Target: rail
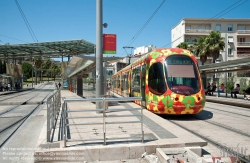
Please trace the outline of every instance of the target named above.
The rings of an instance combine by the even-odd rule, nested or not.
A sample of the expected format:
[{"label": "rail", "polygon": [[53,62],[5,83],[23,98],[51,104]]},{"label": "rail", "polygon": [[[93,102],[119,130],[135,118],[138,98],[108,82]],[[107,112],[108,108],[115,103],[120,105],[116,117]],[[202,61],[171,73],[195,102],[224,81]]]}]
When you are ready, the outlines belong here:
[{"label": "rail", "polygon": [[[102,97],[104,98],[92,98],[86,99],[80,98],[69,98],[63,99],[64,101],[62,110],[63,112],[63,123],[64,143],[64,147],[67,147],[67,142],[84,141],[103,141],[103,144],[106,145],[106,141],[109,140],[119,140],[137,139],[140,137],[131,137],[133,136],[125,137],[112,137],[107,138],[107,125],[119,124],[136,123],[141,123],[140,128],[141,126],[141,138],[142,144],[144,141],[143,120],[143,107],[137,108],[126,108],[122,109],[108,108],[107,112],[107,102],[116,102],[127,101],[125,102],[132,101],[140,101],[143,99],[140,97],[116,98],[108,98]],[[67,127],[71,126],[75,126],[73,125],[84,125],[82,126],[91,125],[102,125],[103,127],[103,138],[96,138],[82,139],[84,138],[79,139],[69,140],[66,135],[68,134],[67,131],[68,133]],[[86,109],[78,111],[79,110],[68,110],[68,103],[70,103],[71,102],[101,102],[102,104],[102,108],[98,109]],[[89,119],[94,118],[102,118],[102,122],[95,121],[95,122],[80,123],[76,123],[68,124],[70,123],[69,119],[78,119],[81,118]],[[86,116],[77,116],[73,117],[73,116],[70,117],[68,113],[73,112],[78,112],[76,113],[83,112],[100,112],[101,110],[102,115]],[[133,114],[111,115],[107,115],[108,112],[116,112],[131,111],[137,111],[135,110],[140,110],[139,114]],[[126,117],[136,117],[138,118],[135,120],[128,120],[124,121],[121,119]],[[108,118],[113,118],[115,117],[119,117],[119,120],[115,121],[116,120],[112,119],[114,121],[110,122],[106,122],[107,117]]]},{"label": "rail", "polygon": [[56,123],[57,118],[59,114],[61,103],[61,92],[62,91],[58,90],[56,92],[47,99],[47,142],[51,142],[51,133],[52,129],[55,129]]}]

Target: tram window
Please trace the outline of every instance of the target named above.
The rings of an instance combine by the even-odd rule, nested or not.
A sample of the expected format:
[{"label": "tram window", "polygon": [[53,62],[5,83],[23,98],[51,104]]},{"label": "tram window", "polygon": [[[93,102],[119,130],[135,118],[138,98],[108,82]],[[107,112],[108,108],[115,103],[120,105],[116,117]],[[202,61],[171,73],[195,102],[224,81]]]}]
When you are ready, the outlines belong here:
[{"label": "tram window", "polygon": [[113,77],[112,80],[112,88],[116,88],[116,77]]},{"label": "tram window", "polygon": [[128,86],[127,82],[128,84],[127,78],[128,72],[126,72],[122,74],[122,90],[127,90]]},{"label": "tram window", "polygon": [[165,63],[165,70],[168,83],[168,87],[173,91],[178,93],[182,93],[189,94],[195,93],[199,91],[200,87],[198,75],[198,71],[196,68],[196,63],[195,65],[191,58],[184,56],[172,56],[168,58],[167,59]]},{"label": "tram window", "polygon": [[120,75],[118,75],[117,86],[118,90],[120,87]]},{"label": "tram window", "polygon": [[164,77],[163,67],[162,63],[159,62],[154,64],[149,68],[149,73],[148,82],[149,90],[154,93],[157,94],[162,94],[166,92],[166,85]]},{"label": "tram window", "polygon": [[140,77],[141,67],[136,67],[138,68],[133,69],[132,78],[132,90],[136,92],[140,92]]}]

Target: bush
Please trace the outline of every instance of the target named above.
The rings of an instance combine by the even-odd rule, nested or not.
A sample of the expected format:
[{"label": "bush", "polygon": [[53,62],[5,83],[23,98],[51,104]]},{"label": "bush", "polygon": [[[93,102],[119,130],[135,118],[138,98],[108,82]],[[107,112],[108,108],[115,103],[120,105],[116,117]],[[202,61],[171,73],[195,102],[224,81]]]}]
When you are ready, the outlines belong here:
[{"label": "bush", "polygon": [[245,78],[241,78],[240,81],[240,86],[241,88],[240,93],[244,93],[243,90],[245,90],[249,87],[248,83],[249,85],[249,81],[247,84],[247,79]]},{"label": "bush", "polygon": [[229,78],[228,77],[226,88],[226,92],[230,93],[234,88],[235,83],[234,80],[234,76],[233,76]]}]

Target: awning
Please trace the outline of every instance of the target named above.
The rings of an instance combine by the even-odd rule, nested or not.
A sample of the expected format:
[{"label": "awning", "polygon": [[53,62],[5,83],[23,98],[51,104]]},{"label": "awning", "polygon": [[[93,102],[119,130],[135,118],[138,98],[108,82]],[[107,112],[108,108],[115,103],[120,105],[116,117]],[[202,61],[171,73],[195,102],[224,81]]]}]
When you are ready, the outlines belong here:
[{"label": "awning", "polygon": [[[246,66],[250,65],[250,58],[243,58],[245,59],[240,59],[232,60],[225,62],[216,63],[200,66],[199,65],[200,71],[206,72],[207,71],[221,69],[232,68]],[[237,72],[237,69],[236,70]]]},{"label": "awning", "polygon": [[42,57],[56,58],[64,56],[65,57],[82,54],[94,54],[95,44],[89,42],[82,39],[80,40],[59,41],[51,42],[41,42],[37,43],[21,44],[10,44],[0,45],[0,59],[19,59],[35,57],[39,57],[44,56]]}]

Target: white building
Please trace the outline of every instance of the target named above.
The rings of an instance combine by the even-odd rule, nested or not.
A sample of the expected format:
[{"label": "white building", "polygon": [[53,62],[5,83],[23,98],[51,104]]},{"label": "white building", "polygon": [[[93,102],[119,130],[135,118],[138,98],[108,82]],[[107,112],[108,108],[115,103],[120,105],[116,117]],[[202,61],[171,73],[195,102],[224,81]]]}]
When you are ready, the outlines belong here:
[{"label": "white building", "polygon": [[[177,47],[181,42],[186,42],[191,45],[198,41],[200,37],[209,35],[210,31],[220,31],[221,35],[225,40],[225,46],[224,50],[220,52],[220,55],[216,62],[223,62],[242,58],[246,57],[250,57],[250,19],[217,19],[195,18],[185,18],[179,22],[176,26],[172,28],[171,33],[171,37],[172,47]],[[224,75],[218,73],[216,76],[217,79],[222,79]],[[209,58],[205,64],[212,64],[212,58]],[[207,79],[211,81],[211,76],[208,74]],[[229,78],[233,73],[228,73]],[[200,65],[199,57],[197,57]],[[241,77],[239,74],[236,76]]]},{"label": "white building", "polygon": [[198,41],[199,37],[208,35],[212,30],[221,32],[221,36],[226,39],[224,40],[227,42],[225,46],[225,50],[223,51],[218,59],[218,62],[222,62],[250,56],[250,19],[213,19],[215,20],[200,18],[185,18],[179,22],[176,26],[172,28],[171,33],[171,37],[172,47],[176,47],[178,45],[182,42],[186,42],[191,45]]}]

